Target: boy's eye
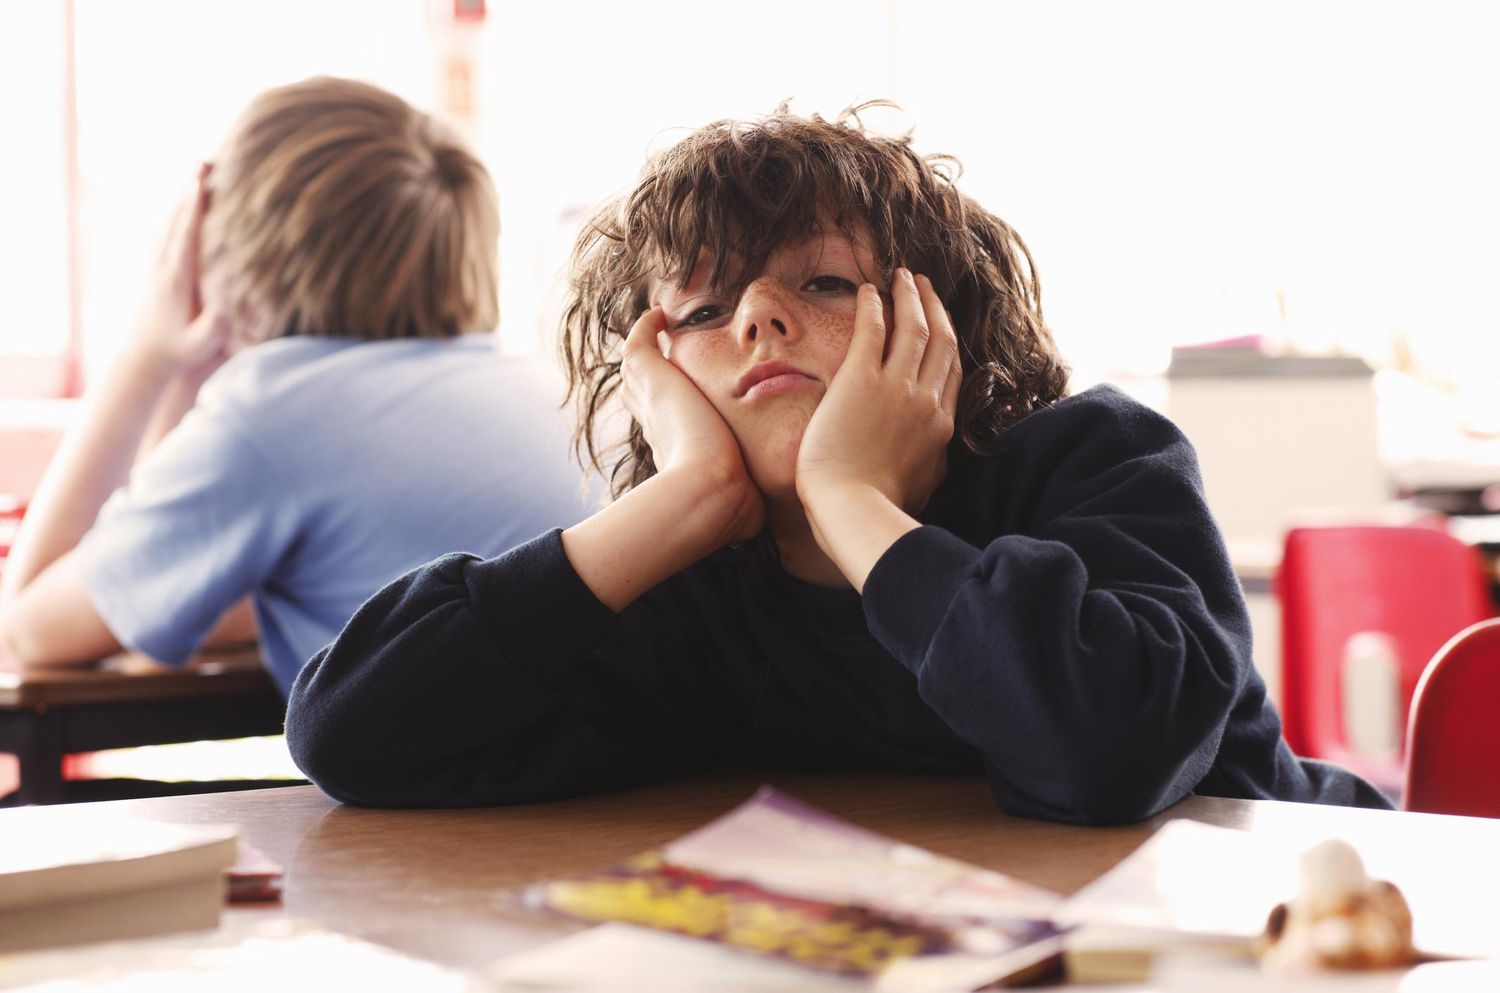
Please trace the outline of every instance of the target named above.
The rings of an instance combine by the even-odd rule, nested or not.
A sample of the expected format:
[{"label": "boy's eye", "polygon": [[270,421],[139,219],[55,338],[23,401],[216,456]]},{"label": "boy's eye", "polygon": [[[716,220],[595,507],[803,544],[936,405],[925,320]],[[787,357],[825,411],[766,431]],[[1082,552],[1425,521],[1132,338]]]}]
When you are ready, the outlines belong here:
[{"label": "boy's eye", "polygon": [[728,308],[718,304],[710,304],[690,310],[678,323],[678,327],[700,327],[708,325],[721,318],[728,312]]},{"label": "boy's eye", "polygon": [[804,288],[813,292],[823,294],[852,293],[858,289],[850,280],[835,275],[819,275],[808,281]]}]

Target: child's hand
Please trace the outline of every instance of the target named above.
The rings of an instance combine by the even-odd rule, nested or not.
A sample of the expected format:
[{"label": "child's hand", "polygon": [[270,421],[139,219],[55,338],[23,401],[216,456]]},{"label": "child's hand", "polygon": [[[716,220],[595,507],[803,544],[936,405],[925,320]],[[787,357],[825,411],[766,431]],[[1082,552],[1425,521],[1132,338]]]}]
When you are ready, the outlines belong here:
[{"label": "child's hand", "polygon": [[153,285],[130,347],[140,356],[187,373],[213,368],[227,356],[232,339],[232,323],[225,313],[213,308],[205,311],[199,293],[201,234],[209,199],[207,179],[211,167],[205,164],[200,170],[194,191],[180,203],[167,232],[152,276]]},{"label": "child's hand", "polygon": [[962,376],[956,335],[943,305],[928,280],[902,269],[896,271],[892,289],[893,328],[888,341],[881,301],[875,288],[867,284],[859,289],[854,330],[848,353],[809,423],[800,446],[796,475],[798,495],[811,514],[815,502],[843,490],[874,490],[910,516],[920,512],[946,473],[946,446],[952,438],[957,397]]},{"label": "child's hand", "polygon": [[622,365],[623,401],[627,410],[641,426],[660,475],[677,470],[699,480],[718,480],[716,496],[722,497],[729,541],[744,541],[758,534],[764,523],[764,499],[751,480],[737,442],[725,421],[692,381],[663,355],[658,340],[666,325],[660,307],[653,307],[641,315],[625,340]]}]

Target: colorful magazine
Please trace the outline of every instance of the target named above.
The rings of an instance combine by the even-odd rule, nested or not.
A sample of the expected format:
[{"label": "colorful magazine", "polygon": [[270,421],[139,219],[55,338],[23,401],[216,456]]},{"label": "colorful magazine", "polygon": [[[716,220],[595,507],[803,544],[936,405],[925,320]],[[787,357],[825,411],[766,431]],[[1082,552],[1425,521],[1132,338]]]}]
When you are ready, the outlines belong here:
[{"label": "colorful magazine", "polygon": [[1045,920],[1059,899],[1048,891],[860,829],[767,787],[749,801],[704,827],[666,845],[603,871],[535,884],[524,893],[525,905],[534,910],[590,923],[621,922],[709,941],[828,973],[906,989],[973,989],[1055,957],[1060,930]]}]

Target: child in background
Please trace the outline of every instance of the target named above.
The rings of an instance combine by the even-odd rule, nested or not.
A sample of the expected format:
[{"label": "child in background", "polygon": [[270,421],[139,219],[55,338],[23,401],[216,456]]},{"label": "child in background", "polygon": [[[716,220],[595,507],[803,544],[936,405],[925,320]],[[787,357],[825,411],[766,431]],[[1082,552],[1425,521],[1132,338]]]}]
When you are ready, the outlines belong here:
[{"label": "child in background", "polygon": [[387,581],[454,548],[491,556],[584,513],[578,472],[569,465],[566,427],[545,377],[528,363],[500,357],[496,346],[498,209],[485,167],[444,126],[387,92],[353,81],[319,78],[265,92],[252,102],[174,220],[157,266],[151,302],[37,491],[5,568],[0,606],[0,644],[29,667],[71,663],[129,648],[176,666],[204,647],[259,637],[267,665],[285,694],[304,659],[333,638],[356,608]]},{"label": "child in background", "polygon": [[942,160],[918,157],[905,140],[867,134],[854,117],[836,123],[779,112],[759,122],[714,122],[650,162],[636,187],[588,224],[576,249],[563,344],[585,449],[602,469],[606,403],[618,396],[633,417],[613,471],[616,500],[591,518],[488,559],[454,554],[383,589],[299,675],[286,727],[294,759],[325,792],[353,804],[450,806],[525,802],[621,788],[705,768],[982,772],[1008,813],[1083,824],[1138,821],[1194,793],[1389,806],[1372,787],[1343,770],[1293,757],[1250,656],[1250,626],[1236,578],[1204,499],[1192,448],[1173,424],[1108,386],[1065,397],[1066,373],[1044,321],[1030,257],[1015,231],[956,189]]}]

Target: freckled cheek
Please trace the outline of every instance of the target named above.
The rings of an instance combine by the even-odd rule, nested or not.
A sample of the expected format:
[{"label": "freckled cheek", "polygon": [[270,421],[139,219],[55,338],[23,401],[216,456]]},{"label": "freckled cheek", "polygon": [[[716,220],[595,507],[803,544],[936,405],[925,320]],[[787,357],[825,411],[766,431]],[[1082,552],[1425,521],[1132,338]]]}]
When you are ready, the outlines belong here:
[{"label": "freckled cheek", "polygon": [[737,358],[733,344],[727,336],[701,333],[682,336],[669,341],[668,359],[680,370],[720,409],[724,399],[719,394],[732,392],[738,373]]},{"label": "freckled cheek", "polygon": [[847,314],[841,313],[821,314],[808,322],[807,333],[807,344],[819,354],[827,357],[835,369],[841,363],[848,350],[854,329],[854,316],[852,305]]}]

